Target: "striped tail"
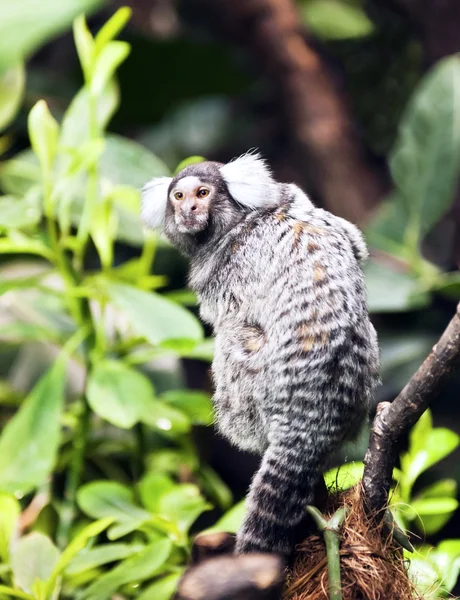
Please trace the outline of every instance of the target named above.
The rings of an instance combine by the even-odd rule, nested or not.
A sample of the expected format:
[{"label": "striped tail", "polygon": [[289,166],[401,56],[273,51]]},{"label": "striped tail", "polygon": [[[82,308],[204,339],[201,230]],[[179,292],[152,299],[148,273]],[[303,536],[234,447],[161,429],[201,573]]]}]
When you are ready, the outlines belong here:
[{"label": "striped tail", "polygon": [[237,535],[236,553],[266,552],[280,554],[288,558],[292,552],[302,529],[301,525],[306,515],[306,505],[313,503],[315,487],[318,482],[328,456],[338,446],[342,436],[334,443],[330,435],[323,435],[317,430],[295,430],[291,422],[289,430],[283,433],[280,429],[265,453],[260,467],[253,480],[248,498],[248,512],[241,528]]}]

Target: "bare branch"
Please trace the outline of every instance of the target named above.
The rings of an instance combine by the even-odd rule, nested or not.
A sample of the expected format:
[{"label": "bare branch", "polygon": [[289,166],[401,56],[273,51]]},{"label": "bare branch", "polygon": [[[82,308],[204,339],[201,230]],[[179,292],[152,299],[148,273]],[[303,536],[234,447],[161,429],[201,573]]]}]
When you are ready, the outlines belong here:
[{"label": "bare branch", "polygon": [[235,546],[235,536],[224,532],[217,532],[213,533],[204,533],[197,536],[194,540],[192,551],[192,564],[197,564],[201,563],[205,560],[226,554],[232,554]]},{"label": "bare branch", "polygon": [[232,555],[224,556],[207,560],[197,566],[191,568],[184,576],[179,585],[175,600],[280,600],[284,581],[284,565],[282,559],[274,555],[268,554],[248,554],[238,556]]},{"label": "bare branch", "polygon": [[393,402],[380,404],[372,426],[368,449],[364,461],[363,493],[367,509],[375,511],[383,517],[382,509],[386,506],[392,479],[392,474],[402,438],[409,428],[417,421],[446,382],[450,374],[460,364],[460,303],[456,313],[430,354],[409,382]]}]

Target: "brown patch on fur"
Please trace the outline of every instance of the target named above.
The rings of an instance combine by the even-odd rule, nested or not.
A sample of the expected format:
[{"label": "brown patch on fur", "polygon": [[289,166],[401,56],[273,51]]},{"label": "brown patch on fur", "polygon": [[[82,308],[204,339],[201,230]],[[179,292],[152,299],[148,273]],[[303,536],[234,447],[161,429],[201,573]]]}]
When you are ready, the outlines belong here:
[{"label": "brown patch on fur", "polygon": [[[372,520],[366,516],[363,506],[359,486],[340,494],[334,494],[329,496],[325,517],[329,519],[338,508],[345,505],[349,511],[340,533],[341,584],[343,600],[422,600],[408,576],[403,554],[400,547],[395,543],[391,534],[380,527],[376,527]],[[297,548],[293,568],[289,570],[282,600],[329,600],[327,559],[324,540],[321,534],[309,535]]]},{"label": "brown patch on fur", "polygon": [[314,325],[316,314],[314,314],[311,321],[303,321],[297,328],[296,333],[303,351],[306,352],[310,351],[314,347],[319,348],[325,345],[328,340],[329,336],[328,332],[324,331],[319,333],[314,330],[312,326]]},{"label": "brown patch on fur", "polygon": [[305,229],[308,233],[312,234],[321,235],[326,235],[327,231],[323,228],[309,224],[305,224]]},{"label": "brown patch on fur", "polygon": [[298,337],[302,339],[307,337],[310,335],[311,327],[309,322],[303,322],[298,325],[296,332]]},{"label": "brown patch on fur", "polygon": [[313,253],[319,250],[320,250],[320,246],[313,240],[311,239],[308,241],[307,250],[309,253]]},{"label": "brown patch on fur", "polygon": [[283,205],[278,208],[274,214],[274,216],[278,221],[282,221],[286,220],[287,216],[287,212],[289,208],[289,205]]},{"label": "brown patch on fur", "polygon": [[232,243],[231,247],[231,251],[232,253],[236,253],[241,246],[241,244],[237,241],[236,241]]},{"label": "brown patch on fur", "polygon": [[313,279],[315,283],[322,281],[326,278],[326,272],[324,268],[320,263],[316,262],[314,265],[314,274]]},{"label": "brown patch on fur", "polygon": [[246,351],[251,352],[258,352],[262,347],[265,343],[266,339],[264,330],[260,326],[248,325],[244,327],[243,334],[243,345]]},{"label": "brown patch on fur", "polygon": [[314,347],[315,343],[315,337],[311,336],[307,336],[301,340],[301,347],[304,352],[308,352]]},{"label": "brown patch on fur", "polygon": [[293,225],[294,235],[294,243],[293,247],[294,249],[298,247],[301,237],[305,227],[305,224],[300,221],[295,221]]}]

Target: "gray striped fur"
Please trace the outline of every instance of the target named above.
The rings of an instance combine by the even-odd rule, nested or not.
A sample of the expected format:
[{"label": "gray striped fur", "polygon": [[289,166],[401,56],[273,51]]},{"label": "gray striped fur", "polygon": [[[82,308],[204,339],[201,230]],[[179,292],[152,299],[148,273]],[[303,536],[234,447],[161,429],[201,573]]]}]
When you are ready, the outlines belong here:
[{"label": "gray striped fur", "polygon": [[279,196],[275,207],[272,193],[269,205],[251,209],[231,197],[218,162],[189,166],[173,180],[169,189],[180,189],[180,178],[193,175],[213,188],[206,228],[197,235],[178,232],[178,216],[169,201],[166,208],[165,230],[170,240],[191,257],[190,287],[198,293],[202,318],[213,326],[215,334],[215,356],[212,368],[215,385],[214,401],[217,425],[221,433],[240,448],[263,455],[261,465],[254,478],[249,491],[247,516],[237,536],[237,552],[269,551],[288,556],[292,551],[307,504],[312,502],[314,488],[328,459],[344,442],[355,437],[367,415],[378,379],[379,359],[377,337],[368,315],[362,271],[358,262],[366,256],[366,248],[360,232],[350,223],[314,206],[298,187],[278,183]]}]

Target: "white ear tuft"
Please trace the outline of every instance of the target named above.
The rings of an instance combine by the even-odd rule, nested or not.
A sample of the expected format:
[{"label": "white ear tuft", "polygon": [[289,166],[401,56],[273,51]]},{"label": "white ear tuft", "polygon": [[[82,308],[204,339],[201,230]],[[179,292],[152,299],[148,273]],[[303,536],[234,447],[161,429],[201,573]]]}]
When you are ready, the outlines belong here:
[{"label": "white ear tuft", "polygon": [[168,192],[168,188],[172,180],[170,177],[156,177],[147,183],[143,188],[141,196],[141,214],[143,223],[150,228],[158,228],[163,226],[164,224]]},{"label": "white ear tuft", "polygon": [[250,209],[267,208],[275,206],[280,202],[280,189],[279,185],[272,177],[270,170],[264,161],[258,153],[252,154],[247,153],[221,167],[220,170],[231,195],[237,203]]}]

